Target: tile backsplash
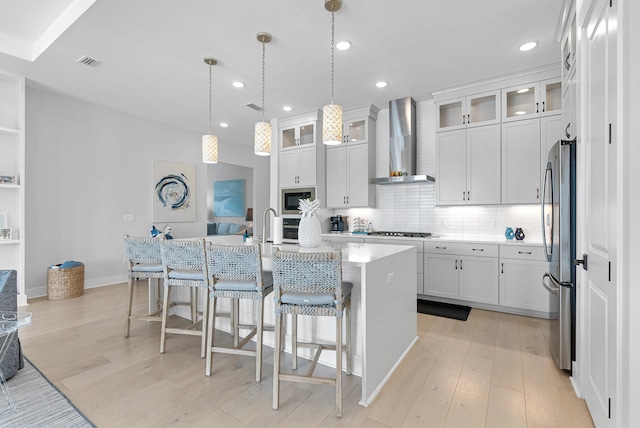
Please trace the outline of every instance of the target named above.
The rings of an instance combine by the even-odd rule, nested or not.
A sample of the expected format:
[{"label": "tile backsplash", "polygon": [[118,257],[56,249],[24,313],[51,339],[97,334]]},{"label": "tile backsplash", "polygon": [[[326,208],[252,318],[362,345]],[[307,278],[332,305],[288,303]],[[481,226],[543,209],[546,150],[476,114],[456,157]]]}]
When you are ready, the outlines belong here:
[{"label": "tile backsplash", "polygon": [[[505,227],[521,227],[526,235],[525,240],[531,242],[541,242],[540,205],[492,205],[435,207],[435,185],[431,183],[401,185],[376,185],[376,208],[336,210],[335,214],[348,215],[350,219],[357,217],[363,217],[371,220],[374,229],[379,230],[413,232],[429,232],[435,235],[456,238],[504,239]],[[433,101],[418,102],[416,108],[417,124],[417,174],[435,175],[435,107]],[[378,177],[387,176],[389,168],[388,141],[388,108],[379,112],[376,124],[376,169]]]}]

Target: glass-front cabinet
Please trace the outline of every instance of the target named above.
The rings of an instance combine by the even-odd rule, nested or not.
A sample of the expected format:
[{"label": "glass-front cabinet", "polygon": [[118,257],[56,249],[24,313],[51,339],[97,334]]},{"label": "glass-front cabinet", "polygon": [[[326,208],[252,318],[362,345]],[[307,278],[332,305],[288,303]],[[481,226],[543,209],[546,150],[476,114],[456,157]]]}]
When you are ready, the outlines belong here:
[{"label": "glass-front cabinet", "polygon": [[505,122],[532,118],[556,114],[560,114],[562,110],[562,87],[560,79],[550,79],[539,82],[534,82],[503,89],[502,94],[503,114],[502,121]]},{"label": "glass-front cabinet", "polygon": [[366,105],[361,107],[353,108],[343,111],[343,143],[356,143],[375,142],[375,125],[379,109],[373,105]]},{"label": "glass-front cabinet", "polygon": [[314,122],[311,122],[282,129],[281,130],[281,147],[284,149],[296,147],[304,145],[311,145],[315,144],[315,134],[314,130],[316,126]]},{"label": "glass-front cabinet", "polygon": [[449,130],[499,123],[500,119],[499,108],[500,110],[500,91],[492,91],[469,96],[442,101],[436,103],[436,122],[438,131]]}]

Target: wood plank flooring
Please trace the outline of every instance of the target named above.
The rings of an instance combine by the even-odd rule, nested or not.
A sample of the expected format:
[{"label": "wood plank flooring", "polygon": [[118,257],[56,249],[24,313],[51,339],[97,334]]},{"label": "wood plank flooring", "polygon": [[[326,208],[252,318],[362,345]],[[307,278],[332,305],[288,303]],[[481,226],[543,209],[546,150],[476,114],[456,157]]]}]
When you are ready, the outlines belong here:
[{"label": "wood plank flooring", "polygon": [[[204,376],[204,359],[199,358],[199,338],[191,336],[169,335],[166,354],[159,354],[159,322],[133,321],[130,338],[124,339],[125,284],[85,290],[84,296],[64,301],[49,301],[44,298],[30,300],[25,310],[33,312],[33,324],[19,331],[24,353],[97,427],[232,427],[300,426],[397,427],[592,427],[593,423],[583,400],[576,398],[567,375],[555,367],[548,350],[548,321],[538,319],[473,309],[466,322],[417,313],[419,340],[374,402],[368,408],[358,405],[361,393],[360,377],[343,375],[343,419],[336,418],[333,387],[282,382],[280,410],[271,409],[273,350],[266,346],[262,383],[255,383],[255,363],[252,357],[215,354],[212,377]],[[138,282],[135,307],[142,312],[146,305],[146,283]],[[325,375],[331,375],[332,369],[320,366]],[[290,358],[285,353],[284,366],[290,366]],[[304,362],[298,370],[306,370]]]}]

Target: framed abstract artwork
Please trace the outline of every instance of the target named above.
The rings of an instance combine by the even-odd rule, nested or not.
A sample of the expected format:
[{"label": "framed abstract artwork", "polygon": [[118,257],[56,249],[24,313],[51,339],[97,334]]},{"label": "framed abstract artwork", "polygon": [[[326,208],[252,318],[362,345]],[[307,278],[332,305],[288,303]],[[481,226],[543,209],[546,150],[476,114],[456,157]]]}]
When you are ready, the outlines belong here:
[{"label": "framed abstract artwork", "polygon": [[213,191],[214,199],[214,217],[245,217],[244,206],[244,179],[240,180],[234,180],[218,181],[214,182],[214,187]]},{"label": "framed abstract artwork", "polygon": [[152,190],[153,194],[152,221],[157,223],[182,222],[196,222],[196,169],[194,165],[175,163],[157,160],[153,160],[153,165]]}]

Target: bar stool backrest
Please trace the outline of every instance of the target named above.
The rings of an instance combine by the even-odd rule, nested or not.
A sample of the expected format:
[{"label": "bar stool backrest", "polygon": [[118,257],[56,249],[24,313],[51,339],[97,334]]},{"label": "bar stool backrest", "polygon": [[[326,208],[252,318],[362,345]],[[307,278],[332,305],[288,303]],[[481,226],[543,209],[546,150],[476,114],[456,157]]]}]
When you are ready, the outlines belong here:
[{"label": "bar stool backrest", "polygon": [[[126,235],[124,239],[124,253],[128,268],[130,273],[134,273],[136,277],[146,278],[151,277],[155,278],[162,277],[162,266],[161,247],[166,238],[162,237],[160,238],[142,237],[133,237]],[[155,270],[149,269],[139,270],[134,272],[136,265],[151,265],[156,266],[160,269]]]},{"label": "bar stool backrest", "polygon": [[248,281],[255,281],[259,291],[263,288],[262,267],[262,259],[261,255],[260,244],[256,243],[252,245],[218,245],[208,241],[206,251],[207,263],[210,286],[216,281],[225,280]]}]

